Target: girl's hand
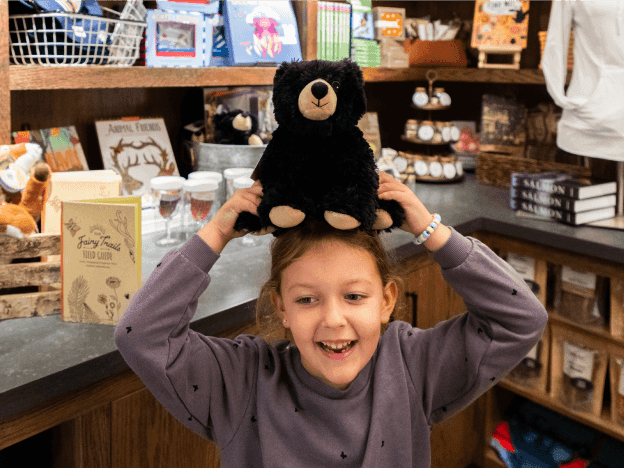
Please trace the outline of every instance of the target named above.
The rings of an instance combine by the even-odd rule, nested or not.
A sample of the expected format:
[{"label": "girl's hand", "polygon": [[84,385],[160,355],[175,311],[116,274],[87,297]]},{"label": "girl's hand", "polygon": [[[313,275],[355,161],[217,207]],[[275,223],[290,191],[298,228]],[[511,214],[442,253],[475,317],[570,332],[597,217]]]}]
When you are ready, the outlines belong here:
[{"label": "girl's hand", "polygon": [[432,215],[414,193],[405,185],[384,171],[379,171],[379,186],[378,195],[380,199],[385,200],[392,199],[400,203],[405,212],[406,219],[401,229],[414,235],[420,235],[432,221]]},{"label": "girl's hand", "polygon": [[[203,227],[198,234],[201,237],[212,247],[215,252],[220,253],[225,246],[230,240],[244,236],[248,231],[235,231],[234,226],[239,214],[245,210],[257,216],[257,208],[262,199],[263,191],[260,181],[255,181],[251,187],[237,190],[224,204],[219,210],[212,220]],[[267,234],[273,232],[276,228],[268,228],[260,232],[260,234]]]}]

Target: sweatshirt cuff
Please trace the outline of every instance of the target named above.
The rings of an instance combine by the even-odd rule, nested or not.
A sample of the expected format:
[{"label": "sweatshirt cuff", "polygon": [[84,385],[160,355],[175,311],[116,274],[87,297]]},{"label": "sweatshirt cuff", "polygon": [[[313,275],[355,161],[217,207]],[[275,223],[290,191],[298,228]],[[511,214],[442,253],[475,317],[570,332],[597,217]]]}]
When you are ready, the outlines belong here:
[{"label": "sweatshirt cuff", "polygon": [[200,237],[195,233],[178,251],[183,255],[192,263],[206,273],[211,269],[214,264],[220,257],[220,255],[214,252],[208,244]]},{"label": "sweatshirt cuff", "polygon": [[452,226],[448,226],[452,233],[443,246],[437,250],[433,252],[433,258],[443,269],[447,269],[455,267],[463,263],[473,249],[473,245],[472,241],[457,231]]}]

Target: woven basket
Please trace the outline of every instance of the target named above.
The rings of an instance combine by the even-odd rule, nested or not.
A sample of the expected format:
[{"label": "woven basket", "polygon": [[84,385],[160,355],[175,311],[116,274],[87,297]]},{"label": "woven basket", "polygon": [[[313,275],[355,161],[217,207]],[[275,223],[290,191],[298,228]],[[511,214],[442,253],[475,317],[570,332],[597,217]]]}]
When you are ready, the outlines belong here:
[{"label": "woven basket", "polygon": [[[570,31],[570,35],[568,52],[567,63],[567,69],[573,69],[574,65],[574,57],[573,53],[574,45],[574,31]],[[538,33],[540,42],[540,61],[539,68],[542,69],[541,61],[546,43],[547,35],[548,31],[543,31]]]},{"label": "woven basket", "polygon": [[562,172],[577,178],[591,178],[591,168],[575,165],[510,156],[511,155],[492,153],[480,153],[477,157],[476,177],[479,182],[486,185],[491,185],[503,188],[509,188],[511,181],[511,174],[514,172],[521,172],[525,171],[530,173],[553,172]]}]

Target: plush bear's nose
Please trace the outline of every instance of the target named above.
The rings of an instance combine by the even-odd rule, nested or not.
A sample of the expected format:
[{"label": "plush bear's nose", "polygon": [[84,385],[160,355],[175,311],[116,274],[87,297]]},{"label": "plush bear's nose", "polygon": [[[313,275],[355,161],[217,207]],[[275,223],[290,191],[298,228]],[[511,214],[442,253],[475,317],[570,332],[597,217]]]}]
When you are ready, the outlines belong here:
[{"label": "plush bear's nose", "polygon": [[311,88],[311,91],[314,96],[319,100],[326,96],[328,93],[328,88],[326,84],[322,82],[318,82],[314,83]]}]

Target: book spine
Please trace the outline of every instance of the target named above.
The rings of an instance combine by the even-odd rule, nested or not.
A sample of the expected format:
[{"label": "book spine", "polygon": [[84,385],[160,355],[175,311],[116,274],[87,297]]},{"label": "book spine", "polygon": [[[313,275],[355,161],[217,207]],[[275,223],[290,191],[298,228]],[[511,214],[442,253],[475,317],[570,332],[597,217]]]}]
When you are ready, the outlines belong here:
[{"label": "book spine", "polygon": [[329,11],[327,2],[323,2],[323,60],[328,60],[329,53],[328,52],[328,21]]},{"label": "book spine", "polygon": [[511,186],[527,189],[530,189],[557,195],[566,196],[566,191],[564,186],[557,184],[556,180],[548,179],[538,179],[520,175],[512,175]]},{"label": "book spine", "polygon": [[317,59],[322,59],[322,18],[321,20],[322,14],[322,2],[320,0],[317,4]]},{"label": "book spine", "polygon": [[510,198],[515,199],[520,199],[538,204],[544,206],[555,208],[574,213],[579,212],[598,209],[616,205],[616,195],[609,195],[578,200],[535,190],[510,187]]},{"label": "book spine", "polygon": [[529,213],[546,218],[554,219],[559,221],[563,221],[564,217],[564,212],[560,210],[550,207],[544,206],[520,199],[510,199],[510,207],[514,210],[518,210]]},{"label": "book spine", "polygon": [[338,16],[337,5],[335,2],[332,2],[331,14],[331,32],[332,30],[331,39],[332,51],[331,60],[336,61],[338,56],[337,45],[337,38],[338,34],[337,21]]}]

